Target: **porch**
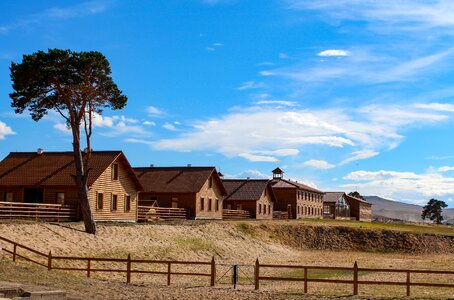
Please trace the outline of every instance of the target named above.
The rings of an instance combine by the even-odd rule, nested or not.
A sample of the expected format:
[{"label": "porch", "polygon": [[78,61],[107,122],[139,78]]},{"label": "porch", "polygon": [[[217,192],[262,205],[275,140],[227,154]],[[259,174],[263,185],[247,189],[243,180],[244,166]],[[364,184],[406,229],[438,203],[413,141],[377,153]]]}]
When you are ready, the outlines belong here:
[{"label": "porch", "polygon": [[143,221],[164,220],[187,219],[188,215],[186,208],[169,208],[165,207],[147,206],[138,206],[138,221]]},{"label": "porch", "polygon": [[0,202],[0,219],[23,219],[47,221],[76,221],[80,219],[77,207],[76,206],[57,204],[26,203],[14,202]]}]

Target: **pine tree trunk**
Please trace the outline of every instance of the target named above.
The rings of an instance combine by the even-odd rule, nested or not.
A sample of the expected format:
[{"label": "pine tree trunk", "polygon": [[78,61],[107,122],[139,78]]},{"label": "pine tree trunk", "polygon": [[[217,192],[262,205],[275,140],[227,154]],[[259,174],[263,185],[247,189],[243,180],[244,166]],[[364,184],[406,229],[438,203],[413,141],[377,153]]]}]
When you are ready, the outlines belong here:
[{"label": "pine tree trunk", "polygon": [[75,178],[78,189],[78,195],[79,197],[81,210],[86,232],[92,234],[96,234],[96,226],[90,205],[88,196],[87,175],[87,170],[85,170],[83,160],[82,154],[80,148],[80,130],[77,125],[76,128],[72,128],[73,136],[73,147],[75,164],[76,170],[76,174]]}]

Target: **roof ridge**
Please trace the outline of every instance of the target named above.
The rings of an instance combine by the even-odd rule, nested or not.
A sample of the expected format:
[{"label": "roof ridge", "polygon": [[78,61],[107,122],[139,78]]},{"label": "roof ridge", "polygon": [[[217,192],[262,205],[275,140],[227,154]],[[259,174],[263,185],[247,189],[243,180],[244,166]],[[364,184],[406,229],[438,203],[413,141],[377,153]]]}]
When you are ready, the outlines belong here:
[{"label": "roof ridge", "polygon": [[246,180],[241,184],[233,191],[232,192],[229,196],[224,199],[227,200],[232,196],[241,188],[249,181]]},{"label": "roof ridge", "polygon": [[10,169],[6,171],[2,174],[0,175],[0,179],[12,172],[16,170],[29,162],[37,157],[36,155],[25,160],[17,165],[16,165]]},{"label": "roof ridge", "polygon": [[60,172],[65,169],[69,166],[74,163],[74,159],[69,162],[65,164],[61,167],[57,169],[53,172],[43,178],[39,181],[38,180],[37,185],[40,185],[46,181]]}]

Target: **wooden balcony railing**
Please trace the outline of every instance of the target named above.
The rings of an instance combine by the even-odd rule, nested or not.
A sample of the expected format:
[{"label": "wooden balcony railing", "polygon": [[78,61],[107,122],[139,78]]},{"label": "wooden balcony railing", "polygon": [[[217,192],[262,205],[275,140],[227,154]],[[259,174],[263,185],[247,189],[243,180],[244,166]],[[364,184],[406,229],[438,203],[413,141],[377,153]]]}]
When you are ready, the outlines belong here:
[{"label": "wooden balcony railing", "polygon": [[251,215],[249,211],[243,210],[239,210],[223,209],[222,213],[223,219],[246,219],[251,218]]},{"label": "wooden balcony railing", "polygon": [[142,206],[138,206],[138,220],[141,221],[162,220],[181,219],[187,219],[187,212],[185,208],[174,208],[156,207]]},{"label": "wooden balcony railing", "polygon": [[77,207],[69,205],[51,204],[20,203],[14,202],[0,202],[0,219],[28,219],[48,221],[75,221],[79,219]]}]

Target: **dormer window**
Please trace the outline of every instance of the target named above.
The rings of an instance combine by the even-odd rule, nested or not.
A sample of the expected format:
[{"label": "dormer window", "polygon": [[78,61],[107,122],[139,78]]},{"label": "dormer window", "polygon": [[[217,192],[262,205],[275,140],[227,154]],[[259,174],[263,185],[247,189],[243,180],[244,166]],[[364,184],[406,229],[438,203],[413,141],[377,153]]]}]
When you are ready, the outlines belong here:
[{"label": "dormer window", "polygon": [[117,165],[116,163],[112,165],[112,180],[118,180],[118,163]]}]

